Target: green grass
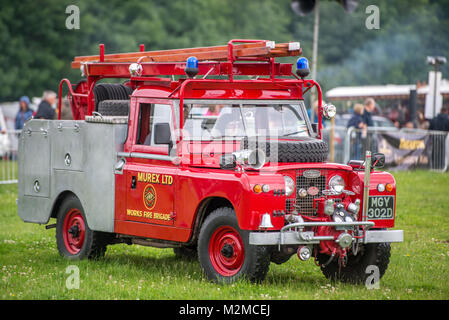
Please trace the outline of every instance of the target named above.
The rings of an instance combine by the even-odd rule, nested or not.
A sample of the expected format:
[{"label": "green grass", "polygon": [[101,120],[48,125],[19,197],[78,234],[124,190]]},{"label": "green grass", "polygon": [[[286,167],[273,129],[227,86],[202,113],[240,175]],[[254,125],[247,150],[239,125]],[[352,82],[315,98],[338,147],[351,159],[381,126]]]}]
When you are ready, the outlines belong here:
[{"label": "green grass", "polygon": [[[381,280],[379,289],[368,290],[365,286],[334,283],[327,280],[313,261],[301,262],[294,256],[284,265],[271,264],[266,280],[260,284],[253,284],[243,281],[230,285],[219,285],[211,283],[203,277],[198,261],[185,261],[176,259],[172,250],[122,245],[109,246],[105,258],[98,261],[67,261],[59,256],[55,241],[55,229],[47,230],[41,225],[23,223],[17,215],[16,198],[17,187],[13,185],[0,185],[0,299],[218,299],[222,300],[229,299],[449,299],[449,197],[447,190],[449,174],[418,171],[394,173],[398,187],[396,228],[405,230],[405,243],[392,244],[392,256],[388,270]],[[80,289],[67,290],[66,285],[66,268],[71,264],[80,267]]]}]

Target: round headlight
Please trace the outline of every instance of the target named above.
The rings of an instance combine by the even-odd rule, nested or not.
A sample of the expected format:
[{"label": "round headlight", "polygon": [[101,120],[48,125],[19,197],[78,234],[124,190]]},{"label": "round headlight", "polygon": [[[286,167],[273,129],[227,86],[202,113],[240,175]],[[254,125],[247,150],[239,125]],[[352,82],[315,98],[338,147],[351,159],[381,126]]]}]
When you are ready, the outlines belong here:
[{"label": "round headlight", "polygon": [[286,196],[290,196],[294,191],[295,189],[295,184],[293,179],[289,176],[283,176],[285,185],[285,188]]},{"label": "round headlight", "polygon": [[343,178],[341,176],[337,175],[335,175],[329,180],[329,184],[328,185],[330,189],[338,195],[342,193],[345,187],[345,183]]}]

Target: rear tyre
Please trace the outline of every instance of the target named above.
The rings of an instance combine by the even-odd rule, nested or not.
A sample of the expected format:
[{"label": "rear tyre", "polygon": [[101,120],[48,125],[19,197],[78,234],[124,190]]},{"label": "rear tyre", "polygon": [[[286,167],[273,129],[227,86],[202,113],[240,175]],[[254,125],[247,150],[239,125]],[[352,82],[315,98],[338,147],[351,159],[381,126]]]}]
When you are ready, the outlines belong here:
[{"label": "rear tyre", "polygon": [[111,234],[97,231],[93,231],[88,227],[83,208],[79,200],[76,196],[70,196],[64,201],[59,209],[57,216],[56,235],[57,248],[61,256],[71,260],[92,259],[103,257],[106,251],[107,245],[110,238]]},{"label": "rear tyre", "polygon": [[249,231],[240,230],[235,212],[232,208],[223,207],[215,210],[208,216],[202,225],[198,241],[198,253],[200,265],[206,277],[212,281],[222,283],[230,283],[243,278],[247,279],[252,282],[258,282],[264,280],[269,268],[270,260],[270,251],[268,247],[249,245]]},{"label": "rear tyre", "polygon": [[[346,266],[340,268],[337,259],[336,259],[326,266],[321,266],[322,273],[329,279],[342,282],[356,284],[365,284],[367,279],[372,273],[368,267],[371,266],[377,266],[379,270],[379,279],[384,275],[388,266],[391,253],[391,248],[389,243],[373,243],[364,245],[361,251],[355,256],[351,254],[348,257]],[[316,257],[320,264],[326,263],[329,259],[329,255],[319,254]]]}]

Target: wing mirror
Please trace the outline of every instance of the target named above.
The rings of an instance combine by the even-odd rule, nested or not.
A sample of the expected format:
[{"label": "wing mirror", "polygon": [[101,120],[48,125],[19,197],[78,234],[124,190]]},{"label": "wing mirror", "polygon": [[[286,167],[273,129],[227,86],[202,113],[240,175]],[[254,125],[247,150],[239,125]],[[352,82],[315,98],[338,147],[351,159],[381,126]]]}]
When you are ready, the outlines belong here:
[{"label": "wing mirror", "polygon": [[[385,164],[385,155],[381,153],[374,153],[373,155],[372,153],[371,165],[371,169],[376,168],[383,168]],[[363,160],[349,160],[348,165],[352,167],[354,171],[364,170],[365,166],[365,161]]]},{"label": "wing mirror", "polygon": [[385,155],[381,153],[374,153],[372,156],[372,168],[383,168],[385,164]]},{"label": "wing mirror", "polygon": [[220,157],[220,168],[223,169],[228,170],[232,170],[236,168],[237,164],[237,160],[235,155],[233,154],[225,154]]}]

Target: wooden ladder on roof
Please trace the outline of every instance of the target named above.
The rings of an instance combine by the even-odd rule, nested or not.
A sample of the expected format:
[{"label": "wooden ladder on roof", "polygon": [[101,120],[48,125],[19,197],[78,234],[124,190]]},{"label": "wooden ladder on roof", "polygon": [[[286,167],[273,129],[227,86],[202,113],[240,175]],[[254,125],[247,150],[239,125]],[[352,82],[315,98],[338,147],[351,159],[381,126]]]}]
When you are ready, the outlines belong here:
[{"label": "wooden ladder on roof", "polygon": [[302,54],[302,50],[298,42],[282,43],[276,45],[274,41],[262,40],[230,40],[227,45],[167,50],[151,51],[145,51],[141,45],[141,51],[136,52],[109,54],[104,54],[104,46],[100,44],[100,55],[80,56],[75,57],[71,64],[72,68],[80,68],[82,64],[89,63],[119,63],[152,62],[185,62],[189,56],[195,56],[200,61],[226,61],[233,62],[236,60],[267,60],[271,58],[291,56],[298,56]]}]

